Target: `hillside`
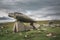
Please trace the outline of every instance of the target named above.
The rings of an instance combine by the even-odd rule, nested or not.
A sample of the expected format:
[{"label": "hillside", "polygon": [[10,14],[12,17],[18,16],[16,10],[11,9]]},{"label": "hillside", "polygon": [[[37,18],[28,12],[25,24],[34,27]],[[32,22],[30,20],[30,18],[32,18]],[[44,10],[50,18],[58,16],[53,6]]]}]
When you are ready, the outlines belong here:
[{"label": "hillside", "polygon": [[48,24],[49,22],[53,22],[55,24],[60,24],[60,20],[46,20],[42,21],[36,21],[37,23],[42,24]]}]

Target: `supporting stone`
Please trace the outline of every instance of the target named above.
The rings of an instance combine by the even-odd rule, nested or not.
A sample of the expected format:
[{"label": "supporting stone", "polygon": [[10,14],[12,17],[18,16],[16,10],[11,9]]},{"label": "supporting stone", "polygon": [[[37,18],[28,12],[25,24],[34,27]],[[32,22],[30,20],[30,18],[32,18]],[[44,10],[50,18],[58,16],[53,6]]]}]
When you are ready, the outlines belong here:
[{"label": "supporting stone", "polygon": [[18,23],[17,21],[14,25],[13,30],[13,32],[16,32],[14,33],[18,32]]}]

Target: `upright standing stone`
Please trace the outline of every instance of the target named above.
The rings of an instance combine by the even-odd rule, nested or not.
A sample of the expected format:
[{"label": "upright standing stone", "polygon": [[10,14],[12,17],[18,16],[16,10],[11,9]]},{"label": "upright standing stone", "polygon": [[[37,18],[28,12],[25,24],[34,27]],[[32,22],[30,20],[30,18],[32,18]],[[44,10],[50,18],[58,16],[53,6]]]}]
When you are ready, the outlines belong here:
[{"label": "upright standing stone", "polygon": [[18,22],[15,22],[13,29],[13,32],[18,32]]}]

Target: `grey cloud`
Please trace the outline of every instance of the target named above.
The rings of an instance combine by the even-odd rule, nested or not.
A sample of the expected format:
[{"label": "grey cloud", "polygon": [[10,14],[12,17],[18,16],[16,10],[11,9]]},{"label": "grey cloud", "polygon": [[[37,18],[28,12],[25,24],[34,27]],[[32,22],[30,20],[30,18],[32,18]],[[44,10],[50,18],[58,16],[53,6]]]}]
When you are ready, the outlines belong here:
[{"label": "grey cloud", "polygon": [[[50,17],[54,16],[55,17],[60,16],[60,0],[0,0],[0,10],[3,10],[4,12],[4,8],[7,12],[12,11],[25,12],[25,14],[29,15],[31,17],[44,18],[49,17],[50,15]],[[33,11],[30,13],[26,13],[26,9],[28,11]]]},{"label": "grey cloud", "polygon": [[[4,0],[2,1],[2,4],[4,4],[4,6],[6,6],[13,9],[13,7],[16,7],[16,8],[22,8],[24,10],[24,9],[27,9],[27,10],[36,10],[43,7],[42,7],[51,6],[53,5],[53,6],[56,6],[59,3],[59,1],[56,1],[54,0],[54,4],[53,1],[50,0],[37,0],[37,1],[36,0],[29,0],[29,1],[28,0],[25,0],[25,1],[24,0],[17,1],[15,0],[15,1],[14,0],[12,1],[12,0],[10,1],[8,0],[6,1],[6,0],[4,1]],[[9,7],[9,6],[12,6],[12,7]],[[25,3],[23,3],[24,1]],[[26,2],[25,2],[26,1]],[[58,3],[57,2],[58,2]]]}]

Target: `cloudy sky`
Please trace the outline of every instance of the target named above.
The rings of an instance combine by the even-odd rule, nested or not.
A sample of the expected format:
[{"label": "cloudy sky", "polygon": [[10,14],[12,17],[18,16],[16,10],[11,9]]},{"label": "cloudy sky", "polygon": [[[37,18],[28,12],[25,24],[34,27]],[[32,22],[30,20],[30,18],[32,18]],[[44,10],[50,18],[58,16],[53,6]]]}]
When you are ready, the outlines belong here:
[{"label": "cloudy sky", "polygon": [[60,20],[60,0],[0,0],[0,16],[7,16],[7,13],[12,12],[21,12],[27,15],[33,19],[36,20]]}]

